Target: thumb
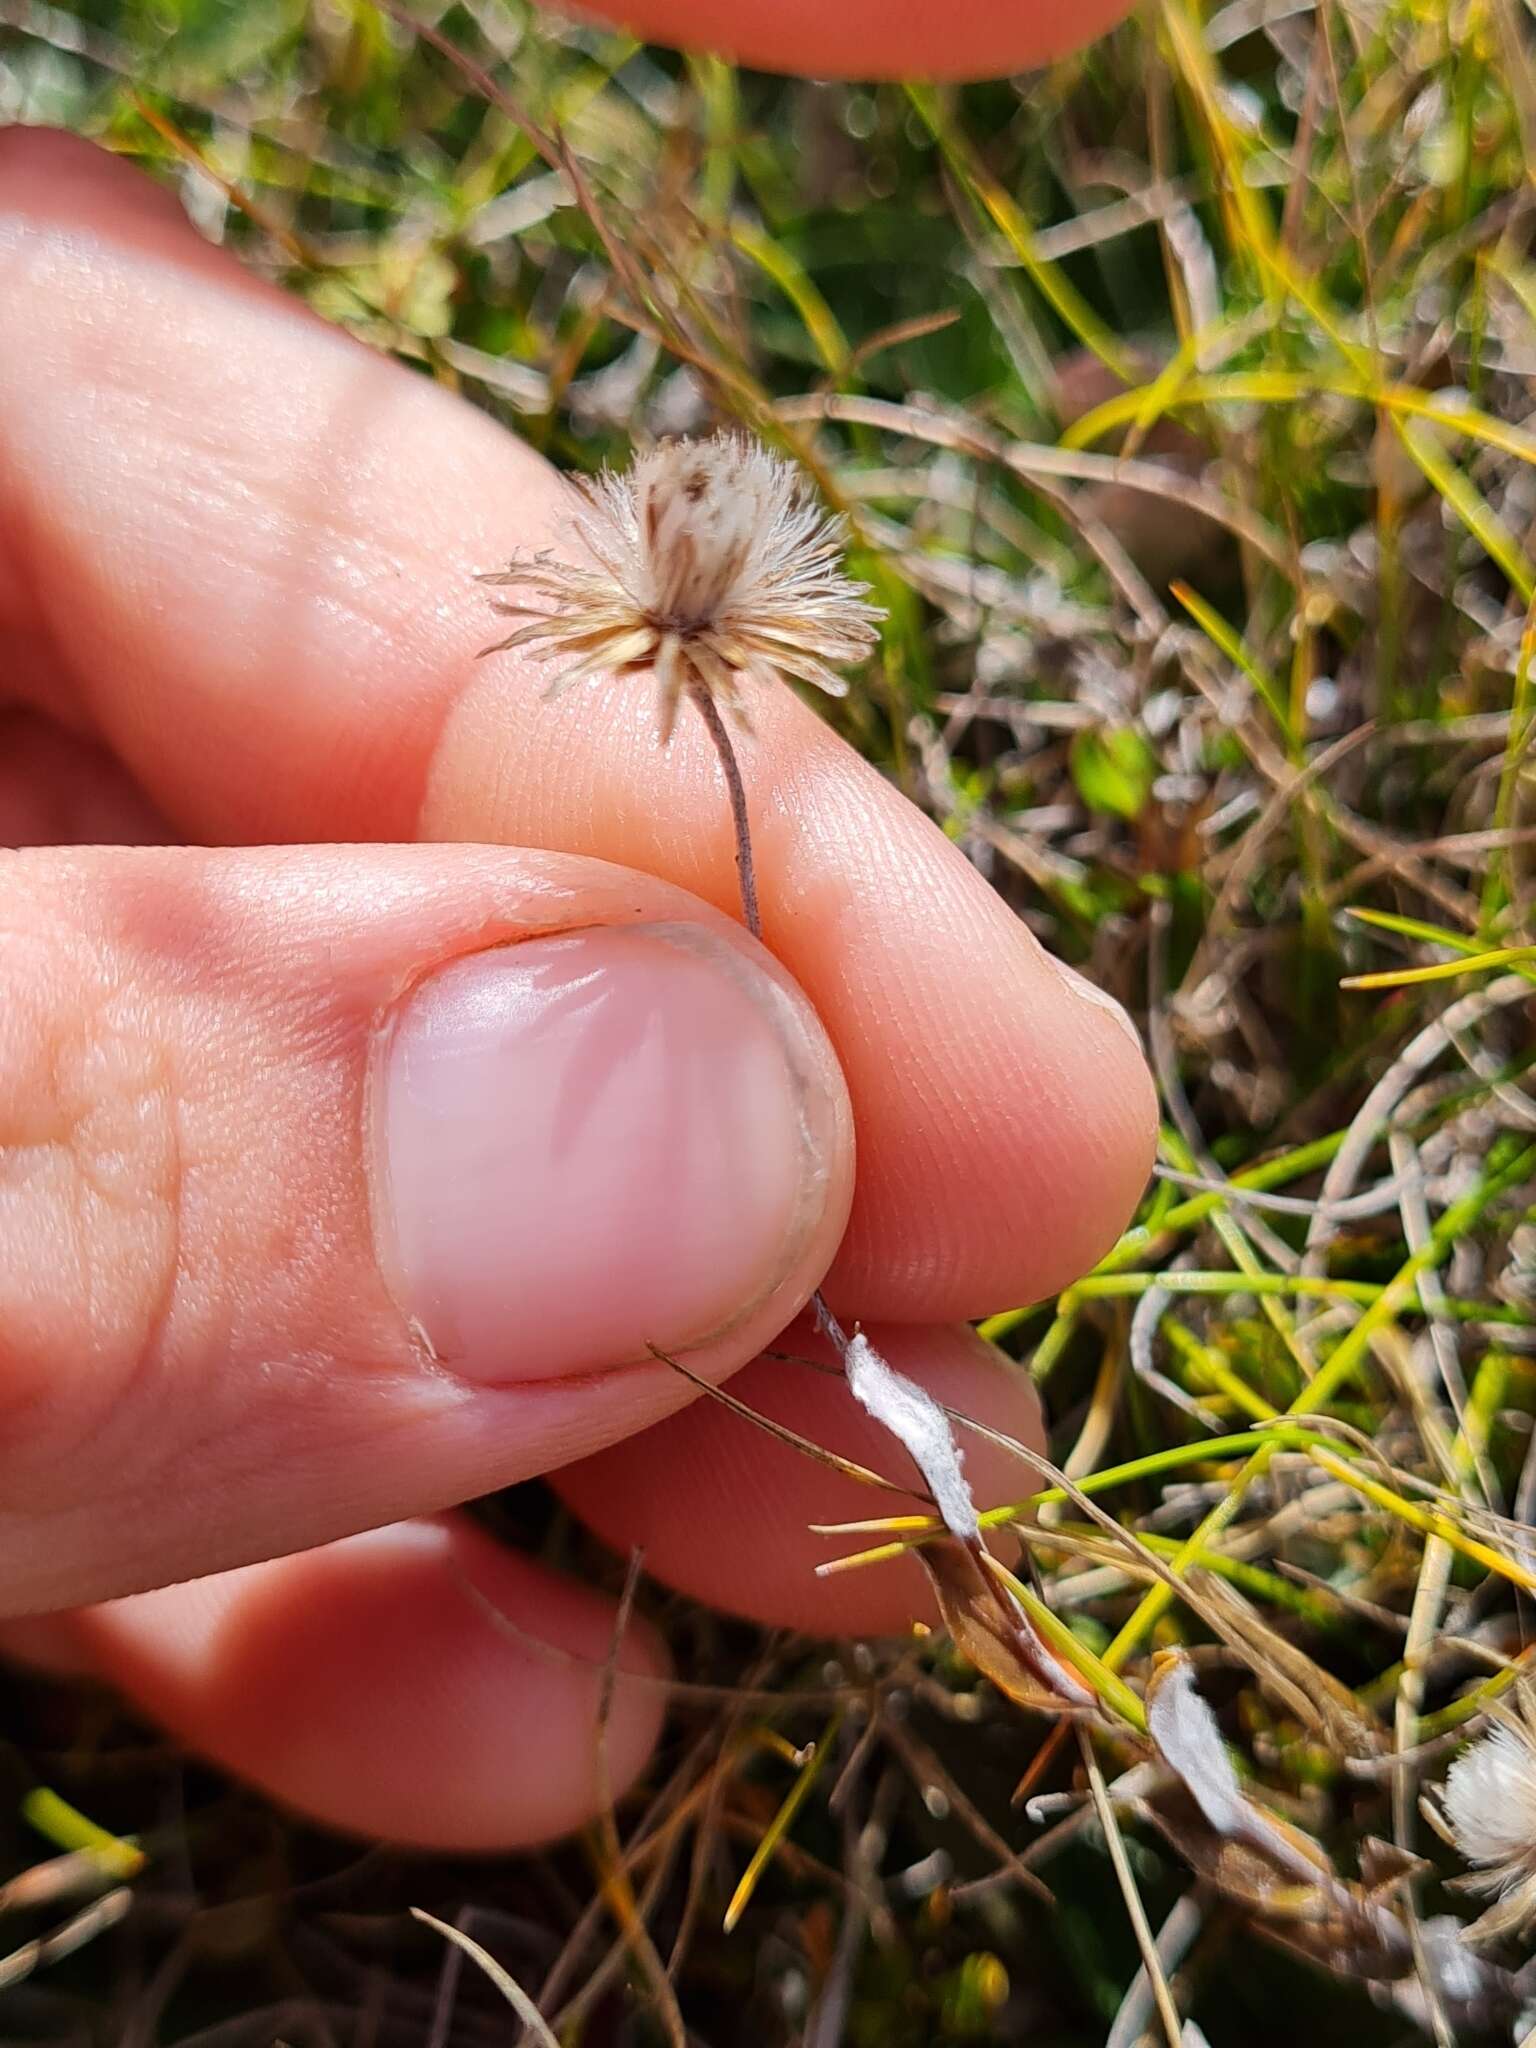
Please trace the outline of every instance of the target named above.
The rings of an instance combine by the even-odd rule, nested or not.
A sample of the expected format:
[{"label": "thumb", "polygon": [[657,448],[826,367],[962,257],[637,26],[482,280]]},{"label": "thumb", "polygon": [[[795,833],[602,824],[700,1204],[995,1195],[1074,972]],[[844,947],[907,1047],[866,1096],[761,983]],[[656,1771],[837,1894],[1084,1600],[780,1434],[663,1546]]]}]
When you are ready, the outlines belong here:
[{"label": "thumb", "polygon": [[820,1025],[783,971],[732,923],[672,886],[604,863],[522,850],[443,847],[216,851],[153,849],[12,853],[0,867],[0,1218],[0,1615],[73,1605],[294,1550],[525,1478],[618,1439],[682,1403],[689,1390],[647,1347],[686,1351],[695,1370],[719,1378],[751,1357],[804,1302],[835,1250],[851,1196],[851,1128],[842,1079]]}]

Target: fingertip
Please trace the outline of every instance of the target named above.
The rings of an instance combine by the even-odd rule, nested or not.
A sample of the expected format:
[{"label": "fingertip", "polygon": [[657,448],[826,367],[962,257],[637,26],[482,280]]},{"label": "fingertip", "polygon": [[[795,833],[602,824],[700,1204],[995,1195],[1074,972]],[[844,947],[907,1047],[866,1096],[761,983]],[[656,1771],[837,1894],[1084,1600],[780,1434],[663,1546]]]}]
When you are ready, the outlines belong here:
[{"label": "fingertip", "polygon": [[586,1375],[660,1352],[714,1348],[747,1325],[774,1330],[806,1300],[838,1245],[852,1193],[853,1135],[845,1087],[818,1019],[777,963],[735,926],[661,920],[573,929],[463,956],[427,975],[397,1008],[381,1044],[373,1096],[378,1131],[375,1214],[398,1296],[440,1360],[473,1382]]},{"label": "fingertip", "polygon": [[208,248],[192,226],[174,188],[149,176],[129,159],[75,133],[51,127],[15,124],[0,127],[0,225],[8,218],[66,221],[79,230],[111,225],[122,231],[132,226],[169,232],[195,249]]},{"label": "fingertip", "polygon": [[821,984],[802,963],[796,968],[822,1009],[852,1087],[860,1141],[860,1175],[852,1224],[824,1287],[829,1299],[852,1315],[903,1321],[971,1320],[1056,1293],[1086,1272],[1116,1240],[1142,1196],[1155,1152],[1158,1110],[1150,1072],[1131,1020],[1116,1003],[1052,957],[959,853],[914,814],[906,823],[920,857],[904,870],[920,879],[926,901],[886,900],[876,917],[890,935],[884,957],[862,946],[863,963],[881,978],[862,987],[857,1005],[824,997]]},{"label": "fingertip", "polygon": [[1054,1154],[1057,1200],[1042,1203],[1042,1260],[1035,1274],[1034,1299],[1057,1292],[1089,1270],[1117,1241],[1143,1196],[1154,1163],[1159,1131],[1159,1106],[1155,1083],[1138,1031],[1125,1009],[1110,995],[1054,955],[1039,948],[1038,963],[1044,969],[1034,1038],[1042,1068],[1058,1061],[1050,1106],[1039,1118],[1043,1153]]},{"label": "fingertip", "polygon": [[628,1789],[644,1769],[661,1731],[670,1663],[664,1643],[646,1621],[632,1618],[619,1647],[606,1723],[600,1736],[600,1705],[618,1617],[611,1601],[503,1548],[462,1517],[394,1525],[301,1555],[85,1610],[72,1625],[93,1669],[186,1743],[305,1815],[340,1830],[428,1848],[474,1851],[529,1846],[571,1832]]},{"label": "fingertip", "polygon": [[[0,211],[8,200],[22,193],[41,198],[43,191],[56,192],[61,188],[116,180],[121,175],[120,161],[113,153],[69,130],[17,122],[0,125]],[[145,180],[149,192],[162,191]]]},{"label": "fingertip", "polygon": [[821,0],[780,0],[773,7],[742,7],[737,0],[581,0],[591,10],[654,41],[709,50],[764,69],[820,77],[982,79],[1045,63],[1081,45],[1126,13],[1129,0],[952,0],[941,10],[922,0],[844,0],[831,8]]}]

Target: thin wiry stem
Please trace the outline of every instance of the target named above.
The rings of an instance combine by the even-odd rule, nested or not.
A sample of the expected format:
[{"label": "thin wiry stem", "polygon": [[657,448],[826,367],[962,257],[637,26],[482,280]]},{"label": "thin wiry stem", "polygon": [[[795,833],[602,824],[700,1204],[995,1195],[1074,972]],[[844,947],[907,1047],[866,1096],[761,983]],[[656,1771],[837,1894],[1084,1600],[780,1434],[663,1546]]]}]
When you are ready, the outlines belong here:
[{"label": "thin wiry stem", "polygon": [[[739,761],[730,730],[712,693],[697,680],[688,691],[710,736],[722,768],[729,795],[735,843],[735,857],[744,922],[754,937],[761,940],[763,935],[747,796]],[[844,1361],[851,1341],[818,1287],[811,1296],[810,1305],[816,1324]]]},{"label": "thin wiry stem", "polygon": [[[754,937],[763,938],[746,789],[732,735],[714,696],[701,680],[694,678],[687,689],[710,736],[721,765],[729,795],[735,843],[735,855],[744,921]],[[961,1539],[981,1588],[998,1598],[1000,1609],[1013,1626],[1012,1641],[1027,1668],[1034,1670],[1044,1683],[1060,1688],[1060,1671],[1045,1653],[1022,1611],[996,1584],[988,1568],[991,1561],[981,1535],[974,1533]],[[811,1295],[809,1305],[817,1326],[848,1370],[853,1342],[826,1300],[819,1287]]]},{"label": "thin wiry stem", "polygon": [[1094,1806],[1140,1952],[1142,1966],[1169,2048],[1179,2048],[1183,2038],[1182,2024],[1139,1893],[1113,1805],[1087,1729],[1078,1728],[1078,1740]]},{"label": "thin wiry stem", "polygon": [[[694,678],[687,690],[712,740],[723,771],[729,795],[735,843],[735,855],[744,921],[754,937],[763,938],[747,795],[734,742],[715,697],[701,680]],[[811,1296],[809,1305],[817,1326],[848,1368],[852,1341],[818,1287]],[[1054,1680],[1040,1664],[1041,1647],[1021,1612],[1008,1613],[1018,1625],[1016,1646],[1029,1668],[1037,1669],[1049,1684]],[[997,1593],[988,1569],[990,1561],[983,1539],[974,1533],[963,1541],[982,1588]],[[1001,1603],[1006,1613],[1012,1604],[1004,1598]]]},{"label": "thin wiry stem", "polygon": [[763,933],[758,896],[746,790],[733,740],[720,708],[710,690],[697,679],[689,685],[689,693],[712,740],[724,774],[729,795],[736,850],[735,855],[744,920],[750,933],[761,941]]},{"label": "thin wiry stem", "polygon": [[[1199,1898],[1188,1893],[1176,1902],[1155,1937],[1154,1949],[1165,1974],[1177,1968],[1201,1928],[1205,1917]],[[1130,2048],[1143,2040],[1156,1997],[1144,1962],[1126,1991],[1104,2048]]]}]

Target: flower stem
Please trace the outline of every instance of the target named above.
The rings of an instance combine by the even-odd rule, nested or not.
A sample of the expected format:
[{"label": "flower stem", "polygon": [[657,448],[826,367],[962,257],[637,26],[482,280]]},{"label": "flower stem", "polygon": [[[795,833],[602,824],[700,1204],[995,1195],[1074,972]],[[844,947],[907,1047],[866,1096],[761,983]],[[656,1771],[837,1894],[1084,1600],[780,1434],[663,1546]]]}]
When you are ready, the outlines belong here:
[{"label": "flower stem", "polygon": [[751,934],[760,941],[763,935],[757,888],[746,791],[735,747],[721,711],[712,693],[702,682],[694,681],[688,691],[709,733],[723,771],[729,795],[736,848],[735,855],[744,921]]},{"label": "flower stem", "polygon": [[[731,734],[714,696],[701,682],[693,682],[688,692],[713,742],[727,784],[735,841],[735,855],[744,923],[755,938],[762,940],[762,927],[746,791],[738,757]],[[818,1287],[811,1296],[809,1305],[819,1329],[842,1359],[846,1361],[850,1340]]]},{"label": "flower stem", "polygon": [[[694,678],[687,690],[712,740],[728,790],[735,843],[735,857],[744,923],[759,942],[763,935],[746,789],[732,735],[714,696],[703,682]],[[1050,1656],[1017,1600],[996,1582],[984,1538],[975,1532],[959,1541],[981,1590],[991,1595],[1015,1653],[1047,1686],[1074,1704],[1092,1700],[1092,1692],[1067,1693],[1058,1662]],[[820,1288],[814,1290],[808,1304],[817,1326],[847,1370],[852,1340],[832,1310]]]}]

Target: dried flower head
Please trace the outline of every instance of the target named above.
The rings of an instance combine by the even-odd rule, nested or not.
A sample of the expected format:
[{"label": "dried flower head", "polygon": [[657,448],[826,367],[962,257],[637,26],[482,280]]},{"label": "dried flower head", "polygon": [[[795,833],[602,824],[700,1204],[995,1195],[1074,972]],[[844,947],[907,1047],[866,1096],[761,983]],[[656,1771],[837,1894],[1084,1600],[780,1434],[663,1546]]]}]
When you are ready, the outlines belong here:
[{"label": "dried flower head", "polygon": [[1536,1921],[1536,1702],[1528,1692],[1520,1699],[1518,1712],[1502,1720],[1452,1762],[1442,1794],[1443,1813],[1458,1852],[1470,1863],[1480,1867],[1478,1874],[1458,1881],[1463,1888],[1496,1896],[1496,1903],[1468,1932],[1473,1939],[1486,1940],[1521,1929]]},{"label": "dried flower head", "polygon": [[516,557],[483,581],[518,588],[537,602],[498,601],[498,610],[526,621],[488,652],[525,647],[538,659],[566,661],[547,693],[553,698],[583,679],[653,667],[659,684],[659,737],[669,739],[684,691],[699,689],[746,724],[740,681],[789,675],[838,696],[848,689],[835,668],[862,661],[876,637],[877,611],[865,601],[867,588],[842,572],[844,529],[808,496],[797,468],[743,436],[723,432],[705,440],[666,444],[640,456],[629,472],[577,484],[583,503],[572,524],[586,561],[565,561],[548,551]]}]

